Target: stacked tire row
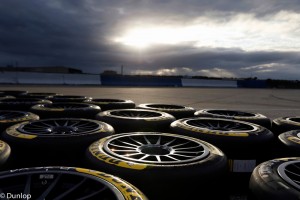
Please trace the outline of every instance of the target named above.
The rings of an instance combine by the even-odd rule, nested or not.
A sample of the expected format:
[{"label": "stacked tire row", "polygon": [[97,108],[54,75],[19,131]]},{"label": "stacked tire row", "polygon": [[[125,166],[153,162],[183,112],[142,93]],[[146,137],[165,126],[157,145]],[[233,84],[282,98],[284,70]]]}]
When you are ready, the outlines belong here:
[{"label": "stacked tire row", "polygon": [[[284,196],[293,197],[299,195],[296,175],[300,158],[290,158],[274,159],[280,156],[286,157],[297,156],[300,143],[299,118],[293,117],[271,120],[262,114],[238,111],[205,109],[197,111],[190,107],[170,104],[141,104],[136,106],[133,101],[114,99],[94,99],[90,97],[49,93],[30,93],[26,91],[3,91],[0,101],[1,136],[0,147],[0,191],[6,193],[30,195],[34,199],[98,199],[148,199],[188,199],[192,197],[199,199],[232,199],[232,195],[245,194],[254,199],[280,199]],[[279,189],[280,195],[276,195],[278,191],[272,184],[277,181],[284,182],[284,187]],[[51,167],[53,166],[73,166],[71,167]],[[266,175],[275,179],[269,180]]]}]

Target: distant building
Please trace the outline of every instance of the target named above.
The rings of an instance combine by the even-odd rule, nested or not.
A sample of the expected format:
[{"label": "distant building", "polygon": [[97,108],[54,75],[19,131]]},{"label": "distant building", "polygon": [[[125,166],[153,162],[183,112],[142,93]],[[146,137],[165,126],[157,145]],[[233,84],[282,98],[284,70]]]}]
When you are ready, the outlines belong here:
[{"label": "distant building", "polygon": [[62,66],[52,66],[34,67],[21,67],[8,66],[4,67],[0,67],[0,71],[18,72],[31,72],[48,73],[82,73],[82,71],[81,70],[68,67]]},{"label": "distant building", "polygon": [[106,70],[102,72],[101,75],[118,75],[118,73],[116,71],[112,70]]}]

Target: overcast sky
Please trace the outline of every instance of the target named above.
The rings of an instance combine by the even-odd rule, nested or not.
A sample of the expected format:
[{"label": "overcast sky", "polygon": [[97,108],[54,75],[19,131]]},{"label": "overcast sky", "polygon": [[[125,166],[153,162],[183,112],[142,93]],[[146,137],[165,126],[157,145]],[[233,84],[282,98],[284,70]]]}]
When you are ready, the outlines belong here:
[{"label": "overcast sky", "polygon": [[207,0],[74,0],[3,0],[0,4],[0,65],[4,66],[18,63],[18,67],[27,66],[55,66],[60,65],[78,68],[87,73],[100,73],[104,70],[115,70],[119,72],[123,64],[125,74],[148,74],[220,76],[231,77],[257,77],[261,79],[271,78],[276,79],[300,79],[300,2],[296,0],[219,0],[213,1]]}]

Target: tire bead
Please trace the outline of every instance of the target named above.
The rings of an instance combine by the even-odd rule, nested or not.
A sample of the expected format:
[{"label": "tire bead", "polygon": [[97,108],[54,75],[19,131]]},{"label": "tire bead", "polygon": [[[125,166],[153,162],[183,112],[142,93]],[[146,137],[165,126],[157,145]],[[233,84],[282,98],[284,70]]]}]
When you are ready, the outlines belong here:
[{"label": "tire bead", "polygon": [[127,132],[146,131],[165,131],[169,130],[170,125],[175,119],[173,116],[167,113],[156,111],[152,111],[140,109],[117,109],[115,110],[108,110],[97,114],[96,117],[97,120],[103,121],[113,126],[117,133]]},{"label": "tire bead", "polygon": [[[18,188],[6,186],[13,183],[7,181],[11,178],[15,179],[10,181],[18,180],[15,177],[19,177],[18,179],[20,182],[20,177],[25,176],[31,175],[32,178],[36,174],[38,178],[38,182],[34,184],[31,182],[31,193],[29,194],[31,198],[36,198],[36,199],[40,196],[40,192],[34,190],[40,190],[41,187],[52,187],[52,190],[55,190],[57,186],[59,191],[56,191],[56,195],[65,194],[69,199],[72,195],[72,198],[76,198],[78,191],[74,190],[67,190],[69,193],[66,194],[62,187],[66,188],[71,183],[66,180],[66,176],[77,177],[84,181],[91,181],[89,185],[80,184],[81,187],[90,187],[90,184],[99,184],[99,190],[104,187],[107,191],[105,193],[97,194],[97,191],[89,191],[98,197],[97,199],[108,193],[115,200],[147,200],[147,197],[137,188],[126,181],[121,179],[118,177],[102,172],[83,168],[65,167],[37,167],[33,168],[29,168],[17,169],[8,171],[0,172],[0,178],[1,182],[0,184],[5,191],[2,192],[16,194],[14,193],[18,192]],[[85,195],[90,196],[87,189],[83,188],[82,190]],[[51,198],[51,193],[48,193],[49,197],[47,196],[44,198]],[[57,178],[61,176],[65,176],[65,179]],[[55,181],[62,183],[53,185]],[[92,199],[96,197],[91,197],[87,199]],[[36,181],[34,180],[27,180],[27,181]],[[17,185],[20,185],[19,181]],[[73,179],[73,181],[78,179]],[[65,183],[63,187],[64,181]]]},{"label": "tire bead", "polygon": [[141,104],[137,106],[137,108],[144,109],[159,111],[168,113],[172,115],[177,119],[185,118],[189,117],[193,117],[195,110],[194,108],[180,105],[166,104],[159,104],[149,103],[147,104]]},{"label": "tire bead", "polygon": [[300,191],[296,189],[285,180],[281,176],[278,170],[281,165],[297,161],[298,164],[300,157],[291,157],[289,158],[282,158],[270,160],[262,163],[255,168],[251,176],[249,186],[252,196],[256,199],[261,200],[265,199],[280,200],[286,199],[293,200],[299,199]]},{"label": "tire bead", "polygon": [[265,116],[259,113],[255,113],[240,111],[231,110],[221,109],[204,109],[196,112],[195,111],[195,116],[198,117],[202,117],[219,118],[230,119],[234,120],[238,120],[252,123],[260,125],[265,127],[269,129],[271,128],[271,120]]}]

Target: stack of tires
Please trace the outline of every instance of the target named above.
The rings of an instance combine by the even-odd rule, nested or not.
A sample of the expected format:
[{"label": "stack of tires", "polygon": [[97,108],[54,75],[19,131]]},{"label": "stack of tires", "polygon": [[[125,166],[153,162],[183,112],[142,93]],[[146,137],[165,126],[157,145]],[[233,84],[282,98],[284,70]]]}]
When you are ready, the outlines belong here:
[{"label": "stack of tires", "polygon": [[[99,106],[82,102],[91,99],[83,96],[66,96],[53,93],[29,93],[26,91],[4,91],[0,103],[0,128],[2,133],[0,143],[0,183],[1,199],[104,199],[115,199],[119,200],[130,199],[146,200],[147,198],[139,189],[122,179],[104,172],[92,170],[80,167],[65,167],[68,166],[84,166],[84,160],[85,152],[88,148],[90,144],[102,138],[114,134],[114,128],[107,123],[95,120],[95,115],[101,111]],[[46,167],[48,166],[59,166],[57,167]]]},{"label": "stack of tires", "polygon": [[[300,134],[299,117],[290,117],[271,120],[262,114],[231,110],[211,109],[196,110],[192,107],[172,104],[151,103],[135,105],[134,101],[105,98],[97,98],[75,95],[66,95],[54,93],[31,93],[27,91],[2,91],[0,99],[0,128],[2,133],[0,139],[0,191],[6,194],[23,194],[22,198],[47,199],[136,199],[144,200],[148,199],[231,199],[240,194],[247,194],[251,191],[249,198],[258,199],[280,199],[286,194],[291,200],[297,195],[298,173],[300,158],[290,156],[299,156]],[[274,153],[276,147],[275,157],[290,157],[275,160]],[[15,196],[5,196],[6,199],[18,198]],[[274,192],[274,187],[280,190]]]},{"label": "stack of tires", "polygon": [[180,119],[171,124],[171,131],[174,133],[188,136],[203,140],[212,144],[220,148],[228,158],[229,171],[226,186],[229,196],[245,195],[248,191],[248,185],[252,171],[260,163],[269,159],[272,153],[270,152],[274,139],[273,133],[266,127],[270,127],[270,119],[258,113],[248,113],[240,111],[226,110],[206,110],[208,109],[195,112],[195,117]]},{"label": "stack of tires", "polygon": [[276,149],[277,149],[276,153],[278,157],[287,157],[300,156],[300,117],[294,116],[292,117],[282,117],[274,119],[272,129],[278,139],[276,145]]},{"label": "stack of tires", "polygon": [[[104,111],[96,115],[96,119],[112,125],[117,132],[111,136],[106,137],[93,143],[89,148],[86,154],[89,167],[96,170],[101,170],[110,173],[127,180],[137,186],[151,199],[185,199],[192,196],[203,199],[220,198],[226,196],[222,181],[226,175],[227,169],[227,158],[220,149],[206,142],[197,139],[176,134],[170,134],[170,124],[176,120],[174,116],[164,110],[153,109],[149,109],[140,106],[136,108],[126,109],[113,109]],[[210,193],[212,187],[218,189],[219,193]],[[176,111],[181,113],[183,109],[179,108],[182,110]],[[189,116],[194,112],[188,112]],[[201,187],[201,193],[198,192]]]}]

